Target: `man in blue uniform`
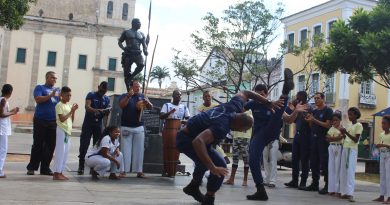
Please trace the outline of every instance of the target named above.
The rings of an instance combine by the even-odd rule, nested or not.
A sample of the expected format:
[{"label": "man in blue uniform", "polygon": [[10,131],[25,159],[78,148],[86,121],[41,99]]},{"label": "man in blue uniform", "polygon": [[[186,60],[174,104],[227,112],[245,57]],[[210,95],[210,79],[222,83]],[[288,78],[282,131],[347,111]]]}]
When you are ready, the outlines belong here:
[{"label": "man in blue uniform", "polygon": [[[176,145],[177,149],[193,160],[195,164],[192,181],[182,190],[187,194],[191,196],[196,200],[202,202],[202,205],[213,205],[216,191],[218,191],[223,182],[224,177],[228,172],[225,161],[210,145],[217,143],[225,137],[229,130],[244,131],[252,127],[253,119],[247,115],[243,114],[244,108],[244,104],[250,99],[260,102],[271,108],[276,108],[275,113],[276,119],[280,120],[286,106],[288,98],[287,95],[294,86],[293,81],[293,74],[290,69],[285,69],[285,82],[283,88],[283,95],[277,102],[271,102],[257,93],[250,91],[242,91],[235,96],[228,102],[205,112],[199,114],[190,119],[187,123],[186,127],[177,134]],[[202,194],[199,189],[205,171],[209,169],[211,173],[208,179],[206,196]],[[269,130],[271,136],[275,132],[280,132],[278,131]]]},{"label": "man in blue uniform", "polygon": [[89,92],[86,97],[85,106],[85,115],[82,127],[82,131],[80,136],[79,159],[79,163],[78,174],[80,175],[84,174],[84,168],[85,156],[89,146],[92,135],[93,137],[93,145],[96,143],[102,132],[103,128],[103,117],[109,114],[110,102],[109,98],[105,95],[107,91],[107,82],[103,80],[98,87],[98,91],[94,92]]}]

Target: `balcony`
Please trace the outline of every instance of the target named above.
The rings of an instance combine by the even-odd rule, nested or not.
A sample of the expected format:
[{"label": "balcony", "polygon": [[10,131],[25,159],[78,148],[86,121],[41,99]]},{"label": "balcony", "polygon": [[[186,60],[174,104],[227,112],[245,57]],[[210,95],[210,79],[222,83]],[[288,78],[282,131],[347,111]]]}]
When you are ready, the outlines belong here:
[{"label": "balcony", "polygon": [[371,94],[364,94],[360,93],[359,96],[359,107],[366,108],[375,108],[377,103],[376,96],[377,95]]}]

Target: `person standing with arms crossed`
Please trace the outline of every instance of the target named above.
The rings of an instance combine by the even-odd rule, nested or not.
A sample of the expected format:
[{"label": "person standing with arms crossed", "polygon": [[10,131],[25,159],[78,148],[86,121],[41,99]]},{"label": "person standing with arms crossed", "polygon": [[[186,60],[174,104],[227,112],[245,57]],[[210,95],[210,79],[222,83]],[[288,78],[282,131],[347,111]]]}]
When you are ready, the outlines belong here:
[{"label": "person standing with arms crossed", "polygon": [[55,106],[59,101],[59,88],[55,87],[56,81],[57,80],[56,73],[52,71],[48,71],[45,76],[46,80],[45,84],[41,85],[37,85],[34,90],[34,97],[36,105],[33,121],[33,144],[31,150],[30,161],[26,168],[27,168],[27,175],[34,175],[34,171],[37,171],[40,165],[40,175],[48,175],[52,176],[53,174],[50,168],[50,163],[52,159],[55,147],[56,141],[56,123]]}]

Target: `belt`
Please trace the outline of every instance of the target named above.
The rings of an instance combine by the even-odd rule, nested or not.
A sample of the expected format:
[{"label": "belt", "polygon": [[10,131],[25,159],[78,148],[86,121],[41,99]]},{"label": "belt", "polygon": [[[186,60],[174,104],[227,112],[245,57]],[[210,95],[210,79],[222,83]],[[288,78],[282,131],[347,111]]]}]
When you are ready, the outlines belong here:
[{"label": "belt", "polygon": [[334,145],[341,146],[343,145],[340,143],[330,143],[330,145]]}]

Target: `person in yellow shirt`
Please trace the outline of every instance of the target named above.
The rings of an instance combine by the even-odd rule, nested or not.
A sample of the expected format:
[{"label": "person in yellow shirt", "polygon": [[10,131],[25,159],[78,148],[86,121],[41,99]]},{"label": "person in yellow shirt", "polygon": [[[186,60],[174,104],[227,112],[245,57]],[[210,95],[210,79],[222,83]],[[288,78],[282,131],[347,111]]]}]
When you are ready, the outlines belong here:
[{"label": "person in yellow shirt", "polygon": [[77,104],[70,105],[69,103],[71,96],[71,89],[65,85],[61,90],[60,98],[60,102],[55,106],[57,128],[56,129],[56,141],[55,152],[54,169],[53,180],[65,180],[69,179],[62,174],[66,164],[69,148],[69,138],[71,134],[72,128],[72,123],[74,119],[75,112],[78,108]]},{"label": "person in yellow shirt", "polygon": [[[224,184],[230,185],[234,185],[234,181],[236,172],[238,167],[239,160],[240,154],[244,163],[244,176],[242,186],[247,186],[247,181],[249,169],[249,156],[248,151],[249,141],[251,137],[252,133],[252,129],[250,129],[244,132],[234,131],[233,132],[233,161],[231,174],[229,179],[224,182]],[[244,112],[253,118],[252,113],[249,109],[248,111]]]},{"label": "person in yellow shirt", "polygon": [[342,149],[343,137],[340,131],[339,132],[340,127],[340,123],[342,118],[341,112],[335,111],[332,116],[332,127],[328,131],[326,136],[326,140],[330,143],[328,149],[329,156],[328,165],[328,192],[331,196],[335,195],[339,195],[340,191],[339,183],[340,179],[340,169],[341,155]]},{"label": "person in yellow shirt", "polygon": [[347,199],[351,202],[354,202],[353,195],[354,191],[355,179],[355,172],[357,160],[358,144],[361,135],[363,131],[363,127],[361,123],[357,122],[357,121],[361,116],[360,110],[356,107],[352,107],[348,109],[348,117],[351,123],[346,130],[344,127],[340,128],[340,131],[344,138],[342,155],[341,158],[340,181],[340,190],[341,198]]},{"label": "person in yellow shirt", "polygon": [[[376,146],[380,151],[380,197],[376,199],[372,200],[375,201],[380,202],[384,202],[384,204],[390,204],[390,115],[385,115],[382,119],[382,129],[384,130],[379,136],[380,141]],[[385,202],[385,196],[387,196],[387,200]]]}]

